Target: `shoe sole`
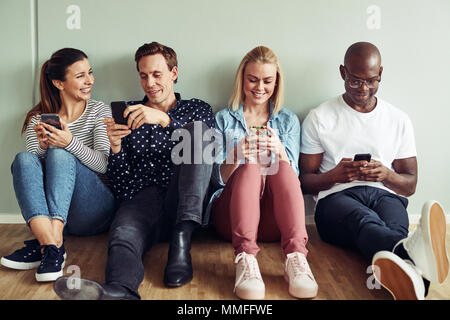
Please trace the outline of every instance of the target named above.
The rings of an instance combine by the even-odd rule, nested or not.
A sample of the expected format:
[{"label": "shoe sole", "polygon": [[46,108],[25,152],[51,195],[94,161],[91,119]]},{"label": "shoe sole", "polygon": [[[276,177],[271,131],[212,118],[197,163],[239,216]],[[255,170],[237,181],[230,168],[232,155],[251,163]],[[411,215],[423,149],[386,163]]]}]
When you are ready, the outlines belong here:
[{"label": "shoe sole", "polygon": [[449,263],[446,248],[446,218],[444,212],[442,208],[438,203],[434,202],[429,210],[430,212],[430,219],[429,217],[430,224],[429,229],[431,241],[434,257],[436,263],[437,275],[437,279],[439,283],[443,283],[448,274],[449,270]]},{"label": "shoe sole", "polygon": [[36,281],[41,282],[46,282],[55,281],[59,278],[63,276],[63,269],[65,265],[65,260],[62,264],[61,269],[60,271],[55,272],[41,273],[37,273],[36,271],[35,275]]},{"label": "shoe sole", "polygon": [[236,295],[240,298],[246,300],[264,300],[265,296],[265,289],[261,291],[251,290],[236,289],[235,292]]},{"label": "shoe sole", "polygon": [[[29,270],[38,268],[41,262],[42,261],[31,262],[27,263],[23,262],[19,262],[7,259],[8,258],[2,257],[0,260],[0,264],[8,268],[16,270]],[[66,259],[67,255],[68,254],[64,253],[64,259]]]},{"label": "shoe sole", "polygon": [[39,267],[40,263],[40,261],[34,262],[24,263],[26,262],[19,262],[7,259],[8,258],[2,257],[0,261],[1,265],[2,265],[8,268],[18,270],[30,270]]},{"label": "shoe sole", "polygon": [[317,295],[318,291],[318,287],[317,287],[313,289],[299,289],[291,288],[291,286],[289,284],[289,279],[287,275],[285,274],[284,273],[284,278],[287,283],[288,283],[289,287],[288,291],[290,295],[296,298],[304,299],[308,299],[315,298]]},{"label": "shoe sole", "polygon": [[168,282],[165,278],[164,283],[167,287],[173,288],[177,288],[185,285],[192,281],[193,277],[191,277],[185,281],[181,283],[174,283]]},{"label": "shoe sole", "polygon": [[83,279],[64,276],[57,279],[54,284],[54,290],[57,295],[63,300],[100,300],[103,295],[103,288],[99,284],[94,281]]},{"label": "shoe sole", "polygon": [[40,274],[36,273],[35,275],[36,281],[41,282],[48,282],[57,280],[57,279],[63,275],[63,271],[61,269],[61,271],[49,273],[42,273]]},{"label": "shoe sole", "polygon": [[[415,288],[411,279],[405,272],[403,269],[390,259],[381,258],[375,260],[373,264],[375,266],[378,268],[379,272],[374,272],[375,279],[387,290],[391,293],[395,300],[419,300],[415,292]],[[378,269],[373,268],[374,271]]]}]

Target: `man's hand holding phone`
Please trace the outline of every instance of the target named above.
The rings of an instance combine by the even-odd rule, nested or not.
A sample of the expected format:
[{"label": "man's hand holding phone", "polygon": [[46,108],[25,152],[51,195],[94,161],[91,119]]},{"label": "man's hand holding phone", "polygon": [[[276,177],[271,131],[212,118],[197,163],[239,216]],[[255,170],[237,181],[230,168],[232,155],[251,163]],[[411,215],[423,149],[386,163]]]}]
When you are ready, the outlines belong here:
[{"label": "man's hand holding phone", "polygon": [[361,162],[363,161],[355,161],[351,158],[343,158],[334,169],[330,170],[329,173],[331,175],[333,183],[346,183],[354,181],[359,180],[361,173],[361,169],[363,164]]},{"label": "man's hand holding phone", "polygon": [[360,164],[360,177],[357,179],[363,181],[382,182],[387,179],[391,171],[380,162],[372,159],[371,154],[367,153],[368,154],[356,154],[354,157],[354,162]]},{"label": "man's hand holding phone", "polygon": [[128,126],[129,125],[120,124],[116,124],[113,118],[107,118],[102,121],[105,123],[108,137],[110,144],[111,152],[114,154],[119,153],[121,149],[121,139],[127,136],[131,133],[131,131]]},{"label": "man's hand holding phone", "polygon": [[357,180],[363,181],[382,182],[388,178],[392,171],[386,167],[380,162],[372,159],[368,153],[364,155],[356,155],[353,159],[349,158],[343,158],[340,162],[334,169],[330,171],[333,177],[333,181],[336,183],[344,183],[351,182]]},{"label": "man's hand holding phone", "polygon": [[391,174],[393,173],[390,169],[386,167],[379,161],[374,160],[372,159],[371,161],[367,163],[367,165],[361,168],[360,178],[357,180],[376,182],[382,182],[388,179]]},{"label": "man's hand holding phone", "polygon": [[140,104],[136,104],[134,105],[130,105],[125,109],[124,113],[124,117],[128,119],[127,126],[133,130],[138,128],[144,124],[160,124],[163,128],[169,125],[171,121],[170,117],[164,112],[160,110]]},{"label": "man's hand holding phone", "polygon": [[139,102],[131,101],[126,102],[124,101],[111,101],[111,106],[113,118],[116,124],[127,125],[131,130],[135,130],[141,126],[145,123],[150,124],[159,124],[164,127],[165,127],[169,124],[171,120],[169,116],[164,112],[160,110],[144,105]]}]

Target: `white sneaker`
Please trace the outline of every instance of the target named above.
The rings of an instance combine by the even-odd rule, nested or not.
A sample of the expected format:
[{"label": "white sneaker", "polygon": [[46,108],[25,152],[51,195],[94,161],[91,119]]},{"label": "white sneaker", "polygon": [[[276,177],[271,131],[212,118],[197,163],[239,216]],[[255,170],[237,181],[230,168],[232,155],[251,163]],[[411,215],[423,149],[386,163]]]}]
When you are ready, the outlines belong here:
[{"label": "white sneaker", "polygon": [[293,252],[295,253],[288,254],[285,263],[285,279],[289,284],[289,293],[293,296],[299,298],[314,298],[317,294],[318,290],[318,286],[308,264],[307,260],[304,254],[299,252]]},{"label": "white sneaker", "polygon": [[392,252],[386,251],[379,251],[374,256],[372,260],[372,268],[376,280],[392,294],[395,300],[424,300],[425,288],[420,269],[417,269],[411,261],[402,259]]},{"label": "white sneaker", "polygon": [[256,259],[254,255],[242,252],[237,255],[235,259],[236,267],[236,271],[235,286],[234,290],[237,296],[242,299],[251,300],[257,300],[264,299],[265,293],[265,286],[261,276],[258,264]]},{"label": "white sneaker", "polygon": [[444,211],[441,205],[436,201],[429,200],[423,205],[421,217],[419,223],[415,229],[409,233],[408,237],[398,242],[394,249],[402,242],[405,249],[415,264],[422,272],[424,277],[430,281],[442,283],[447,277],[449,270],[449,261],[446,249],[446,219]]}]

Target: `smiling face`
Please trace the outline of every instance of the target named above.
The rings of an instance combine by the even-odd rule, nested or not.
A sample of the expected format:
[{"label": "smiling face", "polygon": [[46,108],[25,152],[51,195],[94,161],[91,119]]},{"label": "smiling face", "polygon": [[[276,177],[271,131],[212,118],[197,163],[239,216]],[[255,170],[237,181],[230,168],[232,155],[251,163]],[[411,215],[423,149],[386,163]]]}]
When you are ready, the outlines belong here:
[{"label": "smiling face", "polygon": [[150,103],[156,106],[164,106],[167,101],[171,101],[174,96],[174,82],[178,76],[178,68],[175,66],[170,70],[163,55],[159,54],[155,54],[153,55],[148,55],[143,57],[139,60],[138,67],[141,85]]},{"label": "smiling face", "polygon": [[53,80],[53,84],[60,90],[60,94],[67,100],[68,99],[76,101],[86,101],[90,99],[91,95],[91,90],[94,83],[94,78],[91,66],[87,59],[83,59],[74,63],[67,67],[64,81],[57,80]]},{"label": "smiling face", "polygon": [[266,106],[274,92],[277,80],[277,68],[275,64],[255,62],[249,62],[244,70],[243,80],[244,104],[254,106]]},{"label": "smiling face", "polygon": [[377,93],[383,69],[381,65],[381,54],[376,46],[368,42],[358,42],[351,45],[347,50],[344,59],[344,65],[340,65],[340,73],[345,85],[345,90],[344,99],[348,105],[355,109],[370,112],[376,105],[376,101],[375,94]]},{"label": "smiling face", "polygon": [[[345,98],[353,105],[364,107],[372,102],[378,90],[379,85],[379,81],[381,78],[382,68],[379,64],[368,61],[356,61],[345,66],[346,67],[341,66],[341,74],[345,84]],[[353,88],[355,87],[358,82],[360,87]],[[368,83],[371,84],[372,88],[368,87]]]}]

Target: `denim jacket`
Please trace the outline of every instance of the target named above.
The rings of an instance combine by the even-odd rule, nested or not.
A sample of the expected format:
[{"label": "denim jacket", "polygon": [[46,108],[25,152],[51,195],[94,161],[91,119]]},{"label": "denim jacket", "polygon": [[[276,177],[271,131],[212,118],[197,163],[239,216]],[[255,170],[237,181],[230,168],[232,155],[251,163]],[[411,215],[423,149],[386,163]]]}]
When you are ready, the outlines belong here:
[{"label": "denim jacket", "polygon": [[[298,176],[299,172],[298,164],[300,151],[300,123],[295,113],[283,108],[276,114],[273,113],[274,105],[270,102],[270,116],[267,125],[274,129],[286,150],[291,166]],[[233,147],[244,137],[250,134],[246,124],[243,112],[243,105],[239,105],[239,110],[235,111],[230,108],[226,108],[220,111],[216,115],[216,129],[222,136],[224,141],[232,135],[233,143]],[[213,190],[217,190],[212,195],[206,210],[209,217],[212,203],[221,193],[225,186],[220,173],[220,167],[227,155],[226,148],[222,144],[217,155],[213,168],[211,183]],[[240,166],[245,162],[241,161]]]}]

